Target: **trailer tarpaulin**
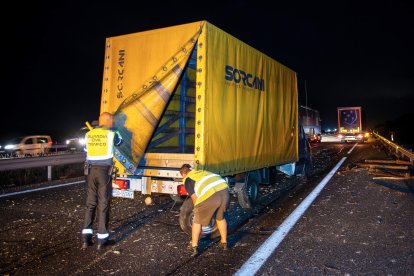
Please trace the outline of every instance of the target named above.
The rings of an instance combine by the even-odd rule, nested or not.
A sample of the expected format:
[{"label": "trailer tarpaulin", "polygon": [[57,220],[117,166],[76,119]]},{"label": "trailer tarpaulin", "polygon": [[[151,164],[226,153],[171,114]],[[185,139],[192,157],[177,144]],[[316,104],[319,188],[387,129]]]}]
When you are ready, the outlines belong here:
[{"label": "trailer tarpaulin", "polygon": [[196,132],[200,138],[196,140],[196,164],[199,169],[205,169],[225,175],[293,162],[298,159],[298,146],[297,142],[298,128],[298,101],[296,73],[290,69],[211,24],[206,24],[206,32],[202,34],[206,37],[206,64],[203,70],[205,80],[201,79],[202,87],[197,87],[203,103],[196,102],[202,111],[197,113],[196,120],[200,122]]},{"label": "trailer tarpaulin", "polygon": [[[115,151],[115,158],[125,167],[126,172],[133,173],[138,165],[167,104],[178,82],[202,29],[202,22],[184,25],[186,26],[178,29],[174,27],[107,39],[107,42],[101,112],[106,111],[115,113],[115,129],[120,132],[124,142]],[[147,71],[156,72],[144,79],[142,75]],[[110,70],[110,66],[118,68],[115,70]]]}]

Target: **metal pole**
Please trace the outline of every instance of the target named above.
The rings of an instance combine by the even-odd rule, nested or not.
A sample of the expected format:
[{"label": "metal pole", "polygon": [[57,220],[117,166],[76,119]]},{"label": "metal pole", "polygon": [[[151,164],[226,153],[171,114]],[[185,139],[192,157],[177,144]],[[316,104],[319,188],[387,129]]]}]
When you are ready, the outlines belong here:
[{"label": "metal pole", "polygon": [[52,179],[52,166],[48,165],[50,166],[47,166],[47,175],[48,181],[51,181]]}]

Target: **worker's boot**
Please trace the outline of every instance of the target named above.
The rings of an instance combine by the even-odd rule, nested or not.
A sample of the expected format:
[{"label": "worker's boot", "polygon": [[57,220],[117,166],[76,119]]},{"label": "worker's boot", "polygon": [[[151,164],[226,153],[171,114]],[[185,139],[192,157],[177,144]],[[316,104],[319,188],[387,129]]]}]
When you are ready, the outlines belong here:
[{"label": "worker's boot", "polygon": [[194,257],[198,255],[199,253],[198,246],[193,246],[191,240],[187,247],[188,250],[192,252],[191,257]]},{"label": "worker's boot", "polygon": [[92,245],[92,234],[82,234],[82,249],[86,249],[88,246]]},{"label": "worker's boot", "polygon": [[108,239],[98,239],[97,246],[97,250],[100,250],[108,245],[107,244]]},{"label": "worker's boot", "polygon": [[220,242],[220,248],[221,246],[222,250],[227,251],[228,250],[228,246],[227,242],[223,243],[224,242]]},{"label": "worker's boot", "polygon": [[106,247],[111,246],[115,244],[115,241],[111,239],[111,240],[107,238],[105,239],[98,239],[97,246],[97,250],[100,250]]}]

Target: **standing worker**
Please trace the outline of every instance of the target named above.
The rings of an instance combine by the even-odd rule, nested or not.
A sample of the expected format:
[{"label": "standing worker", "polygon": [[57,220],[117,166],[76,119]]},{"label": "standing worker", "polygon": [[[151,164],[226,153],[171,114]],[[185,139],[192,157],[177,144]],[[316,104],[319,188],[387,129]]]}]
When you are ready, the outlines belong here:
[{"label": "standing worker", "polygon": [[99,126],[86,133],[86,148],[87,156],[85,164],[85,171],[87,186],[87,193],[86,210],[84,226],[82,230],[82,248],[85,249],[92,244],[93,229],[92,226],[95,219],[96,211],[98,207],[98,213],[99,223],[98,221],[97,248],[98,250],[107,245],[109,236],[108,226],[109,216],[109,205],[112,194],[112,180],[113,158],[113,145],[119,145],[122,141],[121,137],[115,132],[111,130],[113,122],[113,115],[107,112],[103,112],[99,118]]},{"label": "standing worker", "polygon": [[192,240],[189,248],[193,251],[192,256],[198,255],[198,243],[200,236],[202,226],[206,226],[209,225],[214,214],[219,232],[221,237],[220,245],[225,250],[227,250],[227,223],[224,214],[226,210],[229,198],[229,187],[225,180],[219,175],[206,171],[200,171],[192,170],[190,164],[184,164],[180,169],[180,173],[183,178],[183,180],[185,187],[193,202],[194,206],[194,220],[192,226]]}]

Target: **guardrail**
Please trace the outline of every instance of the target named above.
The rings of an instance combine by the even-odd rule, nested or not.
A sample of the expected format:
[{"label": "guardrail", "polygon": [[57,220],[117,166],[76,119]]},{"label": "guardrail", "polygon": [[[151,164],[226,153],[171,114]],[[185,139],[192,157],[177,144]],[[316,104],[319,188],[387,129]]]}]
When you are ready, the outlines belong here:
[{"label": "guardrail", "polygon": [[55,151],[64,150],[62,149],[66,150],[67,149],[67,145],[65,144],[53,144],[50,149],[50,151]]},{"label": "guardrail", "polygon": [[66,154],[35,157],[22,158],[18,158],[0,159],[0,171],[4,171],[11,170],[31,168],[38,167],[47,167],[48,176],[48,180],[51,180],[51,175],[52,169],[51,171],[52,166],[80,163],[84,162],[86,158],[86,153],[82,152],[80,153]]},{"label": "guardrail", "polygon": [[392,150],[394,154],[401,158],[405,158],[409,159],[411,163],[414,163],[414,153],[390,141],[377,133],[373,132],[374,136],[375,136],[386,146]]}]

